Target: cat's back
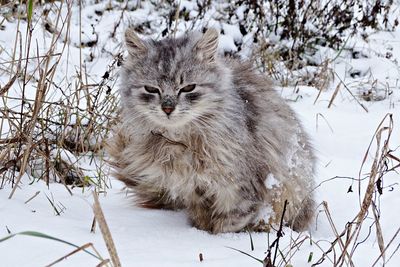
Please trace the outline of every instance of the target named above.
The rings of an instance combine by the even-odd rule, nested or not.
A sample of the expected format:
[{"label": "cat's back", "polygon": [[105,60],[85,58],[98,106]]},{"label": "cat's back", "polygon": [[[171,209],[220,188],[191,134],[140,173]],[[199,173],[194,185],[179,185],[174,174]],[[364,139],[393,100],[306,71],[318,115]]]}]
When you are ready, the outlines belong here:
[{"label": "cat's back", "polygon": [[272,83],[264,74],[259,73],[253,66],[251,62],[232,58],[225,58],[225,64],[227,64],[231,70],[234,93],[238,94],[240,100],[243,104],[248,126],[250,131],[255,131],[260,130],[265,131],[265,127],[273,129],[278,126],[283,129],[289,127],[298,126],[298,121],[294,112],[281,96],[277,92]]},{"label": "cat's back", "polygon": [[[301,168],[302,176],[310,176],[313,171],[315,162],[308,136],[301,124],[296,113],[293,110],[279,94],[269,79],[255,69],[250,62],[227,58],[225,62],[230,66],[232,72],[233,92],[239,95],[238,100],[242,102],[244,115],[246,122],[248,132],[252,135],[256,146],[263,155],[269,154],[269,160],[268,165],[277,167],[276,173],[284,170],[295,168],[294,172],[299,172]],[[289,166],[283,166],[281,162],[287,162]],[[302,159],[296,162],[296,158]]]}]

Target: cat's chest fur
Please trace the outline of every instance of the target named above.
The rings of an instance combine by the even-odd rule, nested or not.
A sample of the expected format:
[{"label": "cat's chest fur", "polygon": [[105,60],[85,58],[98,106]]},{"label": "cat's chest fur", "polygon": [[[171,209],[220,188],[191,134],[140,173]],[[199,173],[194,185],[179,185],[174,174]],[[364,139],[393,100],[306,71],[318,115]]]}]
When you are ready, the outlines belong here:
[{"label": "cat's chest fur", "polygon": [[239,193],[237,184],[232,183],[232,174],[228,172],[229,166],[221,156],[225,153],[216,153],[215,148],[206,137],[198,133],[186,133],[170,131],[152,131],[141,143],[147,148],[147,153],[143,155],[147,158],[146,162],[139,160],[136,162],[143,162],[143,167],[137,175],[143,178],[140,182],[145,183],[149,186],[159,188],[160,192],[166,192],[170,198],[183,202],[185,206],[202,200],[213,201],[212,205],[220,211],[232,209],[232,205],[236,205],[237,195]]}]

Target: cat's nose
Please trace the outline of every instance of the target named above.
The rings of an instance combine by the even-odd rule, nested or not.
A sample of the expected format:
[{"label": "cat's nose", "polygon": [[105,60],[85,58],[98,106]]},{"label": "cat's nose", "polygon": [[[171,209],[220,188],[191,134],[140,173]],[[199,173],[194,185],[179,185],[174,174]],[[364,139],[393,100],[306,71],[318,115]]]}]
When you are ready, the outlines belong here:
[{"label": "cat's nose", "polygon": [[171,106],[166,106],[162,107],[162,110],[168,115],[169,115],[173,112],[175,108]]},{"label": "cat's nose", "polygon": [[176,103],[173,98],[172,98],[168,96],[164,98],[161,105],[162,110],[168,115],[169,115],[174,111],[176,104]]}]

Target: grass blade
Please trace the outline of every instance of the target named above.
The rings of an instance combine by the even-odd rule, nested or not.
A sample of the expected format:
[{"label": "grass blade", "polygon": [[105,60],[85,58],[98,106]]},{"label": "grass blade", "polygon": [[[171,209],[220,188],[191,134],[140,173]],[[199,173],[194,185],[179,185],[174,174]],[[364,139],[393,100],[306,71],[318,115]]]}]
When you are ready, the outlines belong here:
[{"label": "grass blade", "polygon": [[30,0],[28,1],[27,12],[27,16],[28,24],[30,24],[32,18],[33,12],[33,8],[34,0]]},{"label": "grass blade", "polygon": [[[31,236],[36,237],[43,238],[60,242],[71,246],[76,248],[80,248],[80,246],[74,244],[64,240],[54,237],[38,232],[34,231],[25,231],[23,232],[15,233],[0,239],[0,243],[16,236],[16,235],[20,235]],[[83,251],[96,258],[100,260],[102,260],[101,258],[94,254],[84,249]]]},{"label": "grass blade", "polygon": [[261,263],[262,265],[263,263],[263,261],[245,252],[238,249],[231,247],[227,246],[225,247],[233,250],[234,250],[243,254]]}]

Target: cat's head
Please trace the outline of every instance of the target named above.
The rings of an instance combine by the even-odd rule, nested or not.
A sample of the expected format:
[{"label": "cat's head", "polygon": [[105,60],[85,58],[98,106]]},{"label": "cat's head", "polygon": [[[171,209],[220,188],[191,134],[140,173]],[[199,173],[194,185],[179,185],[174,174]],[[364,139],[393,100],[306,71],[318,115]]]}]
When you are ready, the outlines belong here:
[{"label": "cat's head", "polygon": [[128,51],[128,57],[124,64],[122,72],[122,81],[120,87],[121,98],[123,106],[132,117],[139,117],[150,121],[160,126],[171,127],[178,127],[183,126],[190,122],[201,123],[214,114],[217,110],[222,108],[220,104],[225,100],[222,92],[227,85],[229,78],[228,70],[220,63],[217,57],[218,33],[215,29],[208,29],[204,34],[196,33],[190,33],[178,38],[169,38],[158,41],[140,39],[131,28],[125,32],[125,40]]}]

